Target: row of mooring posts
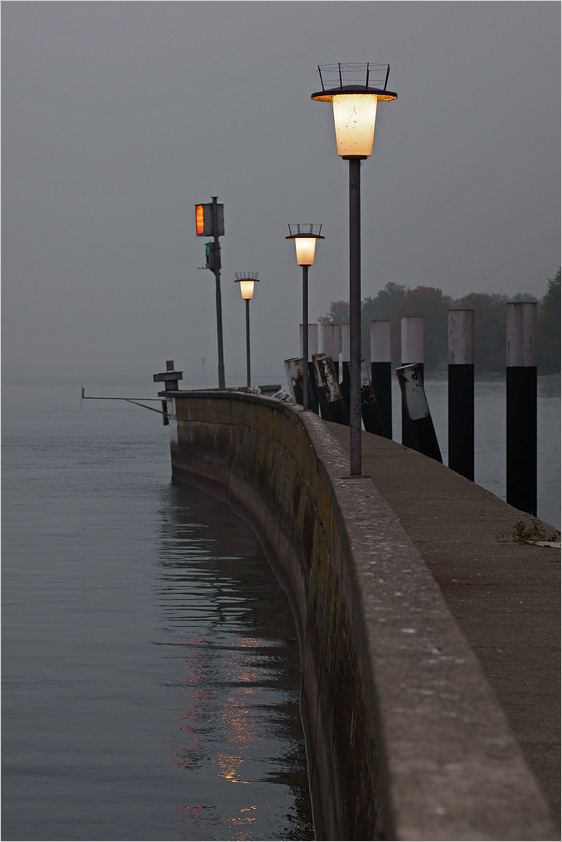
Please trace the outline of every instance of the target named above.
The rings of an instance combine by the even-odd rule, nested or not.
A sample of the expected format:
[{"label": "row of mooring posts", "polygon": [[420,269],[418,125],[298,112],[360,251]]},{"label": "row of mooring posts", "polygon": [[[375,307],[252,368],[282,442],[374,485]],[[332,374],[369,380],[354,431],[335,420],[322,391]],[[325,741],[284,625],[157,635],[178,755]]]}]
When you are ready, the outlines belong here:
[{"label": "row of mooring posts", "polygon": [[[535,302],[511,302],[506,305],[506,497],[508,503],[531,514],[536,514],[537,502],[537,306]],[[448,430],[449,468],[474,481],[474,310],[453,309],[448,311]],[[310,324],[308,328],[310,406],[324,417],[342,423],[349,423],[349,383],[350,349],[348,324]],[[396,369],[402,400],[402,444],[436,459],[442,460],[424,388],[424,321],[422,317],[403,317],[401,321],[401,366]],[[363,425],[367,431],[392,439],[392,402],[391,323],[387,320],[372,320],[370,325],[371,372],[363,363],[361,380]],[[302,360],[286,360],[287,373],[299,403],[299,373],[302,369]],[[319,354],[319,327],[323,352]]]}]

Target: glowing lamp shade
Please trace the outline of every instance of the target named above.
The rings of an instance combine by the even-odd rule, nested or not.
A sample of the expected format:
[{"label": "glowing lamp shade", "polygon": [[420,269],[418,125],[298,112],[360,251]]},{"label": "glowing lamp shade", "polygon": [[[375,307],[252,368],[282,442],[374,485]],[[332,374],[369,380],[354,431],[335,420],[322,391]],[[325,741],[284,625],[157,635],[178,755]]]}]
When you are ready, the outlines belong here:
[{"label": "glowing lamp shade", "polygon": [[254,288],[254,280],[239,280],[241,295],[243,300],[251,300],[253,296]]},{"label": "glowing lamp shade", "polygon": [[352,157],[368,158],[372,153],[377,109],[377,94],[341,94],[333,96],[332,103],[338,155],[345,158]]},{"label": "glowing lamp shade", "polygon": [[315,249],[317,238],[315,237],[296,237],[295,241],[297,264],[303,266],[309,266],[313,265],[315,253]]},{"label": "glowing lamp shade", "polygon": [[198,236],[205,234],[204,227],[204,205],[196,205],[196,231]]}]

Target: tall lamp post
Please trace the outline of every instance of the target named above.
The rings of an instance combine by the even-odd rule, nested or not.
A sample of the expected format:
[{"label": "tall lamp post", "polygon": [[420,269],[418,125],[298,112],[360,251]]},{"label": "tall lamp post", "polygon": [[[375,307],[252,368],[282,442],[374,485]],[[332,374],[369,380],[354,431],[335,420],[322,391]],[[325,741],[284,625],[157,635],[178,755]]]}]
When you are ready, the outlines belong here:
[{"label": "tall lamp post", "polygon": [[247,369],[247,387],[251,388],[251,374],[250,351],[250,302],[253,296],[255,282],[259,282],[258,273],[236,273],[236,278],[235,282],[240,284],[240,290],[242,298],[245,302],[246,306],[246,347]]},{"label": "tall lamp post", "polygon": [[339,64],[318,66],[322,90],[311,95],[313,101],[332,102],[338,155],[349,162],[349,250],[350,286],[350,475],[361,476],[361,237],[360,200],[360,162],[372,155],[377,105],[379,101],[390,101],[397,98],[397,94],[386,89],[390,69],[389,65],[371,64]]},{"label": "tall lamp post", "polygon": [[310,409],[308,354],[308,268],[314,264],[316,241],[325,238],[320,234],[322,225],[308,224],[289,224],[290,235],[285,238],[295,240],[297,264],[302,266],[303,272],[303,406],[305,410]]}]

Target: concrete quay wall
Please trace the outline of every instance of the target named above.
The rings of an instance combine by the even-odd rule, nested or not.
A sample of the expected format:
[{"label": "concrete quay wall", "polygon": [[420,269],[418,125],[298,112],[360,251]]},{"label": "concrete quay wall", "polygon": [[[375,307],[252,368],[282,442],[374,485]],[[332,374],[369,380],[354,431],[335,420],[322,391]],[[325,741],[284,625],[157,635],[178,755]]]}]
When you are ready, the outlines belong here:
[{"label": "concrete quay wall", "polygon": [[310,785],[317,838],[333,840],[402,839],[416,840],[557,839],[543,794],[530,771],[475,654],[447,606],[437,584],[391,509],[369,480],[349,477],[348,457],[317,415],[269,398],[237,392],[163,392],[174,404],[170,426],[173,475],[228,501],[253,526],[290,597],[299,630],[302,666],[301,706],[306,735]]}]

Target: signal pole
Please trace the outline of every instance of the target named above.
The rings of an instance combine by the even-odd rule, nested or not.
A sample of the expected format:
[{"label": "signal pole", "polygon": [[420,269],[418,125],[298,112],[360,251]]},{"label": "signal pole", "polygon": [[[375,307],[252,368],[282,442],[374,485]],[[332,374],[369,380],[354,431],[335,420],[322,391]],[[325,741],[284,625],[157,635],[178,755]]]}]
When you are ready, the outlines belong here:
[{"label": "signal pole", "polygon": [[218,359],[218,370],[219,390],[225,390],[225,374],[223,344],[222,311],[220,280],[221,265],[219,235],[218,214],[217,197],[212,197],[214,246],[215,268],[213,269],[216,281],[216,303],[217,325]]},{"label": "signal pole", "polygon": [[218,197],[214,196],[211,203],[196,205],[196,228],[197,236],[212,236],[214,241],[205,243],[206,261],[206,268],[214,273],[216,281],[216,303],[218,358],[218,377],[220,390],[225,390],[225,376],[223,343],[222,310],[220,280],[221,261],[219,237],[224,234],[224,205],[217,203]]}]

